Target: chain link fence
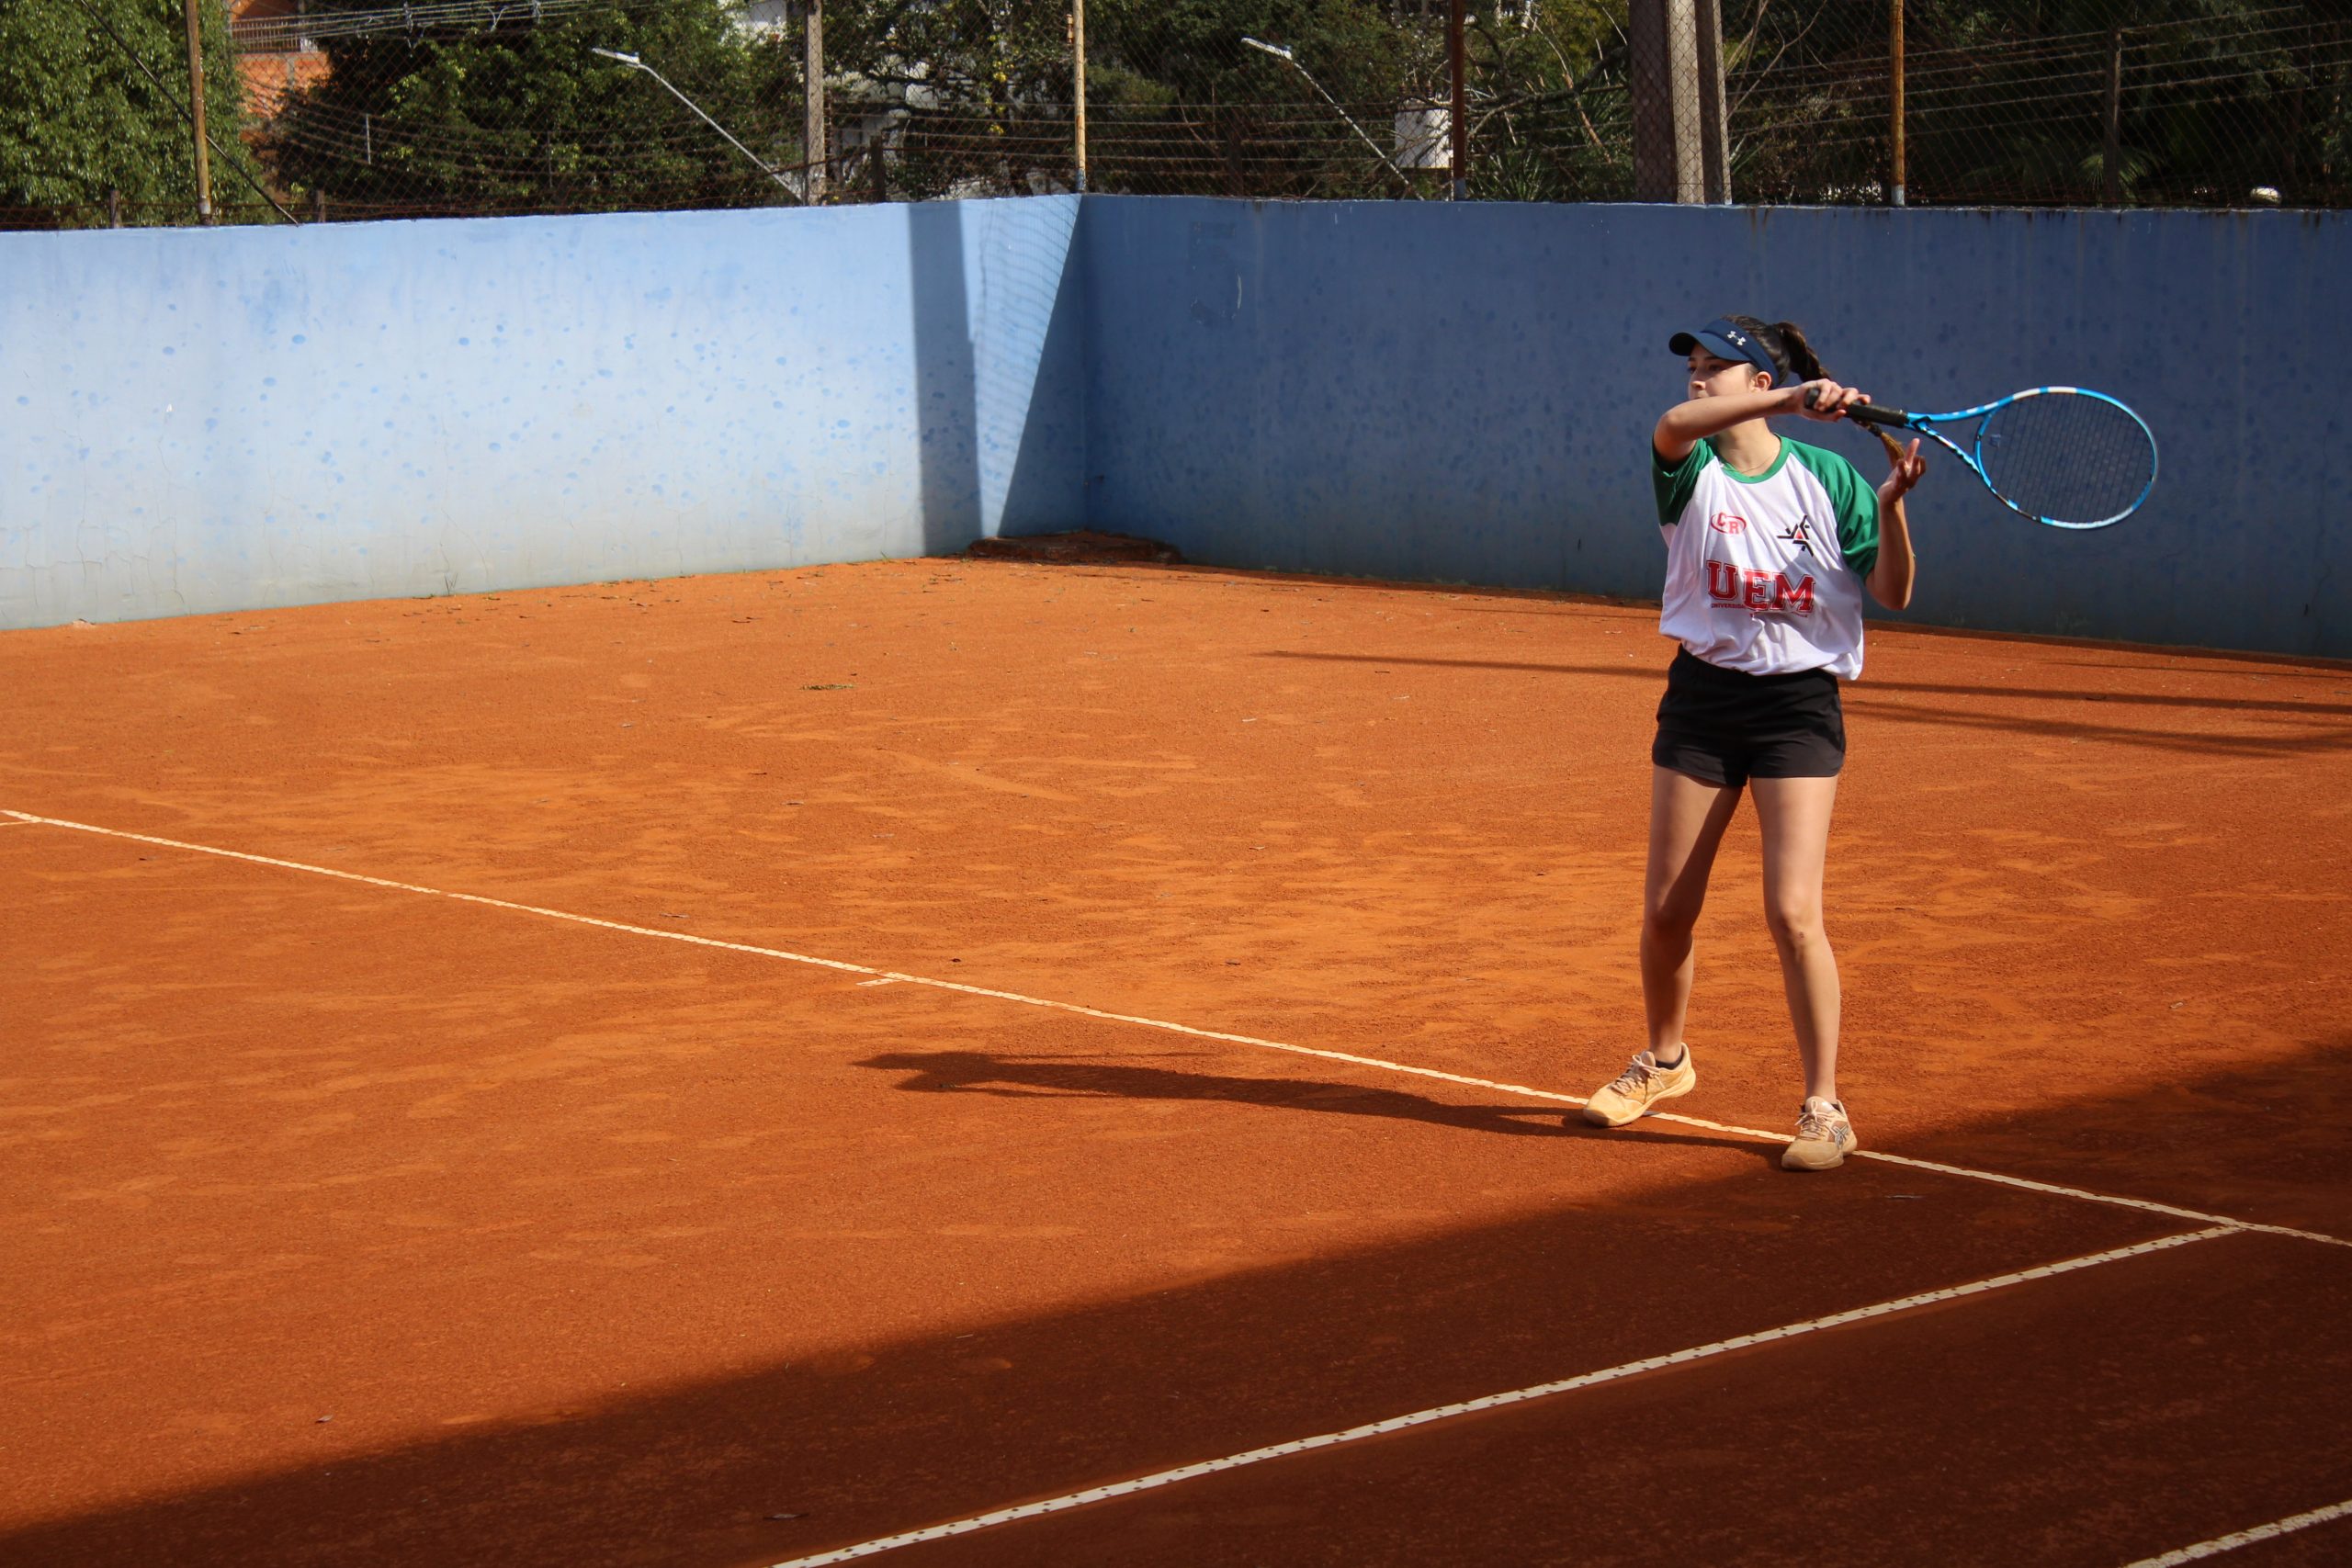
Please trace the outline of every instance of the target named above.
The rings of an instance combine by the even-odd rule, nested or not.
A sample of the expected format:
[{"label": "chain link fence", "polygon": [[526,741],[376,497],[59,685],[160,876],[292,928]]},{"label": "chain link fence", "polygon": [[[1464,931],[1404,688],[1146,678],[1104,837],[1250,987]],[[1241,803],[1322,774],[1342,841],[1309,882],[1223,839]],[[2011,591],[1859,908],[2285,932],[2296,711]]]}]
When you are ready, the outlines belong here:
[{"label": "chain link fence", "polygon": [[[2140,206],[2352,206],[2352,0],[2283,5],[2200,0],[1466,0],[1457,29],[1446,0],[205,0],[215,209],[245,221],[741,207],[1090,191],[1279,198],[1443,198],[1456,187],[1480,199]],[[0,223],[19,227],[195,221],[187,50],[178,0],[13,0],[0,25]],[[1457,57],[1464,124],[1453,123]]]}]

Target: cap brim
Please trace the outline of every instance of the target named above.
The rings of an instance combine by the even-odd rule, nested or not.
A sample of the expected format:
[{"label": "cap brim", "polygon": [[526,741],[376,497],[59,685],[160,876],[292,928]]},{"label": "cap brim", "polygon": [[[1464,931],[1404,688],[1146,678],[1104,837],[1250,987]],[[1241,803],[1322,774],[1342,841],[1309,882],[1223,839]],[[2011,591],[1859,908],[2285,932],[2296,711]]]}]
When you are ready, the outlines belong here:
[{"label": "cap brim", "polygon": [[1718,334],[1711,333],[1693,333],[1686,332],[1675,334],[1668,344],[1670,353],[1685,356],[1696,348],[1702,348],[1717,357],[1736,363],[1754,364],[1747,353]]}]

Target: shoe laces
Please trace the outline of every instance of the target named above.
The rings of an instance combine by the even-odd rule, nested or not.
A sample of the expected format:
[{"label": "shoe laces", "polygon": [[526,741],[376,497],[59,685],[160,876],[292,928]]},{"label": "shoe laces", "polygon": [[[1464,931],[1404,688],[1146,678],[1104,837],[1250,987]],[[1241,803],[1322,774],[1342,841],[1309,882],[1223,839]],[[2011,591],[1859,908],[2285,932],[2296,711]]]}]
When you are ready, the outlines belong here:
[{"label": "shoe laces", "polygon": [[1847,1120],[1840,1105],[1815,1097],[1804,1101],[1797,1125],[1797,1138],[1807,1140],[1835,1141],[1837,1126]]},{"label": "shoe laces", "polygon": [[1666,1071],[1656,1064],[1655,1058],[1646,1051],[1633,1058],[1626,1068],[1609,1088],[1621,1094],[1634,1094],[1645,1088],[1650,1079]]}]

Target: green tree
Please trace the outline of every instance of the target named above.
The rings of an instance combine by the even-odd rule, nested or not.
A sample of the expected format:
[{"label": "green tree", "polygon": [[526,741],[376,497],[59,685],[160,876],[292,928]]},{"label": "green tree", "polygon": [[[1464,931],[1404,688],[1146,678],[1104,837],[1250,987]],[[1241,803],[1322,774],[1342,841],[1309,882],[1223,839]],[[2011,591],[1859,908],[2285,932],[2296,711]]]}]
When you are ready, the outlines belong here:
[{"label": "green tree", "polygon": [[719,0],[687,0],[658,6],[627,6],[613,0],[490,32],[450,38],[376,33],[327,39],[331,68],[322,84],[290,97],[268,133],[279,175],[296,187],[378,212],[476,212],[748,206],[791,201],[790,196],[648,74],[592,53],[596,47],[638,55],[772,167],[792,169],[803,162],[799,61],[787,38],[741,28],[739,9]]},{"label": "green tree", "polygon": [[[2255,184],[2303,187],[2313,199],[2341,202],[2347,63],[2352,63],[2352,8],[2338,0],[2292,6],[2238,0],[1907,0],[1907,182],[1912,200],[2097,204],[2108,189],[2108,72],[2119,42],[2123,71],[2116,117],[2115,180],[2124,201],[2238,202]],[[1734,93],[1735,186],[1763,199],[1867,199],[1888,154],[1887,42],[1883,7],[1753,1],[1746,28],[1749,87]]]},{"label": "green tree", "polygon": [[[0,6],[0,209],[17,209],[17,221],[100,222],[108,191],[118,191],[128,207],[126,220],[190,222],[197,217],[192,128],[184,113],[188,89],[184,6],[177,0],[9,0]],[[222,0],[205,0],[201,11],[207,129],[219,150],[210,159],[215,204],[252,198],[237,171],[258,172],[242,140],[242,95]]]},{"label": "green tree", "polygon": [[837,121],[891,116],[894,150],[889,186],[896,195],[921,197],[982,191],[1025,192],[1067,184],[1071,171],[1073,77],[1068,6],[1054,0],[830,0],[825,8],[829,73],[836,87]]},{"label": "green tree", "polygon": [[[1444,67],[1426,30],[1402,25],[1385,0],[1104,0],[1102,97],[1136,128],[1127,146],[1114,148],[1110,172],[1129,188],[1261,196],[1392,197],[1401,194],[1397,178],[1351,126],[1385,152],[1393,152],[1395,117],[1408,103],[1437,93]],[[1292,51],[1291,63],[1240,42],[1245,36]]]},{"label": "green tree", "polygon": [[[801,163],[800,31],[746,32],[727,0],[605,0],[526,21],[519,0],[502,29],[463,37],[378,35],[330,42],[333,73],[270,128],[280,174],[305,186],[382,211],[564,210],[775,201],[782,193],[648,78],[594,59],[590,45],[639,51],[773,164]],[[1905,0],[1910,53],[1907,188],[1914,202],[2092,202],[2105,196],[2110,144],[2104,84],[2112,28],[2123,28],[2129,63],[2116,121],[2115,175],[2126,200],[2227,202],[2263,184],[2322,203],[2352,197],[2352,0]],[[1091,170],[1096,190],[1274,197],[1395,197],[1404,188],[1373,147],[1393,150],[1397,114],[1448,96],[1443,0],[1088,0]],[[847,156],[833,198],[856,199],[876,188],[860,144],[877,135],[890,144],[888,194],[913,197],[1068,188],[1075,138],[1069,0],[826,0],[831,116]],[[1886,0],[1724,0],[1734,195],[1743,202],[1883,200],[1890,156]],[[1469,12],[1471,194],[1506,199],[1624,199],[1633,193],[1628,0],[1484,0]],[[1295,64],[1242,44],[1246,35],[1290,48]],[[85,0],[17,0],[54,8]]]}]

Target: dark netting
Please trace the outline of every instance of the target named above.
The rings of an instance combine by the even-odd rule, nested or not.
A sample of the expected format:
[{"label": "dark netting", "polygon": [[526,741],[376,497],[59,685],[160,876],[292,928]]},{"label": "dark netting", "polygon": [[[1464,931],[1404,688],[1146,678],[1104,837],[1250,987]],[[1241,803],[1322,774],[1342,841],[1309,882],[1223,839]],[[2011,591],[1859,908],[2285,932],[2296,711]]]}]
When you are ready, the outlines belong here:
[{"label": "dark netting", "polygon": [[2105,398],[2078,393],[2056,392],[2026,397],[1994,412],[1982,426],[1978,457],[1995,491],[2021,511],[2063,526],[2094,526],[2112,521],[2132,509],[2145,494],[2155,474],[2156,453],[2151,434],[2132,413]]},{"label": "dark netting", "polygon": [[[1458,35],[1444,0],[198,0],[213,59],[204,73],[217,212],[237,221],[707,208],[1091,192],[1287,198],[1504,200],[2338,209],[2352,206],[2352,0],[1476,0],[1464,4]],[[0,228],[197,221],[181,6],[164,0],[4,0],[0,57],[21,64],[15,99],[0,79]]]}]

